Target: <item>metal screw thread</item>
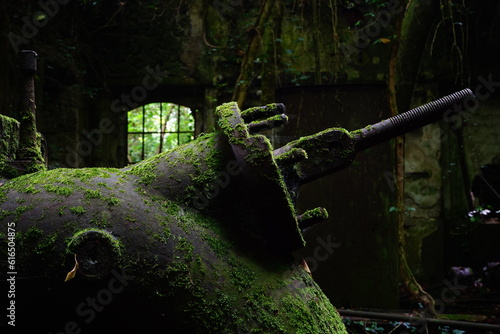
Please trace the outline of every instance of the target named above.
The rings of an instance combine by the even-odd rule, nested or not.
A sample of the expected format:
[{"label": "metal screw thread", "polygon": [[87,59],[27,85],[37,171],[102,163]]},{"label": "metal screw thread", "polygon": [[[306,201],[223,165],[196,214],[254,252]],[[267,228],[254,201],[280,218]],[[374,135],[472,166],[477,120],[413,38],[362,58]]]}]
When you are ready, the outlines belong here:
[{"label": "metal screw thread", "polygon": [[412,125],[417,122],[429,124],[442,118],[444,113],[455,105],[461,103],[468,98],[474,98],[473,92],[469,89],[465,89],[460,91],[415,108],[401,114],[399,114],[388,119],[394,126],[402,131],[407,132],[406,129],[409,128],[409,131],[413,130]]},{"label": "metal screw thread", "polygon": [[468,109],[466,102],[475,98],[471,89],[465,89],[454,93],[405,112],[359,130],[355,131],[351,134],[356,146],[356,151],[360,151],[396,137],[444,118],[447,113],[454,114],[458,112],[462,112]]}]

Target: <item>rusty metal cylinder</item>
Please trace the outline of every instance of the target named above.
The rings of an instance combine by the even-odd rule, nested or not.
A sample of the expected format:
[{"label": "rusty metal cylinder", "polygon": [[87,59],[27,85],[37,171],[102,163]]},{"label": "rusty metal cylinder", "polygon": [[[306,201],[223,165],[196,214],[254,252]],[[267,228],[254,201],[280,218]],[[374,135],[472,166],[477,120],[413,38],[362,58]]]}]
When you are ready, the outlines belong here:
[{"label": "rusty metal cylinder", "polygon": [[37,59],[38,55],[35,51],[29,50],[23,50],[19,52],[20,58],[20,66],[22,71],[25,72],[32,72],[33,74],[38,71],[37,70]]},{"label": "rusty metal cylinder", "polygon": [[17,159],[22,159],[35,158],[40,149],[37,143],[36,116],[34,77],[37,70],[37,53],[30,50],[23,50],[19,52],[21,73],[21,96],[19,112],[20,130],[20,140]]}]

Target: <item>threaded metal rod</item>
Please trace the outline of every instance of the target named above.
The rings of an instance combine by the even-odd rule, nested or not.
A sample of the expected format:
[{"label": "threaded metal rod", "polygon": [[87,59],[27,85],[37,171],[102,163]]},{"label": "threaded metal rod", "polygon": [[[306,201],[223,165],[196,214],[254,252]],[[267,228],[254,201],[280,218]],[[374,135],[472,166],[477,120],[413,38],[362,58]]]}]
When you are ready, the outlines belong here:
[{"label": "threaded metal rod", "polygon": [[351,132],[357,152],[411,131],[444,118],[446,113],[455,114],[469,109],[465,102],[476,99],[470,89],[464,89],[426,104],[397,115],[359,130]]}]

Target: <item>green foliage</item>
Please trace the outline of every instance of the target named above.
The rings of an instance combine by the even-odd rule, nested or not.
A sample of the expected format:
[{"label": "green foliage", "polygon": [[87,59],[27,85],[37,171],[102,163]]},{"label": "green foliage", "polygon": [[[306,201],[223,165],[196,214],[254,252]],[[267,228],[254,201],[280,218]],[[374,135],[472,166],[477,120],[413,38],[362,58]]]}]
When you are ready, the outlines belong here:
[{"label": "green foliage", "polygon": [[128,114],[128,152],[131,162],[135,163],[167,150],[188,142],[194,139],[194,118],[190,109],[186,107],[170,103],[153,103],[131,110]]}]

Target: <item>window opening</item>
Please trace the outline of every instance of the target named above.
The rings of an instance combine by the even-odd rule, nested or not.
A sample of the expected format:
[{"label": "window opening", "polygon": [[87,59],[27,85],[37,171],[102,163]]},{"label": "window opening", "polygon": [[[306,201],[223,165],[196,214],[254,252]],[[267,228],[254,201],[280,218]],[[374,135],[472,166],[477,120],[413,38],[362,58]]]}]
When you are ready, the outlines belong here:
[{"label": "window opening", "polygon": [[130,163],[136,163],[177,146],[188,142],[194,139],[194,118],[191,109],[187,107],[171,103],[151,103],[129,111],[128,116],[128,158]]}]

